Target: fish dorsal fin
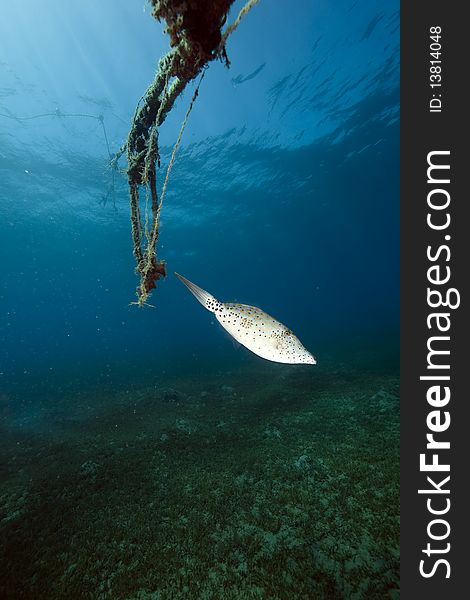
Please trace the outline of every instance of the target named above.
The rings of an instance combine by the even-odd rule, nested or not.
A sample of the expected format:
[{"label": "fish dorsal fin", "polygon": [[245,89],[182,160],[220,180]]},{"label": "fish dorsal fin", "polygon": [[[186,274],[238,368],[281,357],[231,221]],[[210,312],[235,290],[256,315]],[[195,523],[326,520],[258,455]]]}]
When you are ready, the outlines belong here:
[{"label": "fish dorsal fin", "polygon": [[191,292],[204,307],[209,311],[214,312],[221,303],[217,300],[210,294],[181,275],[175,272],[175,274],[180,280]]}]

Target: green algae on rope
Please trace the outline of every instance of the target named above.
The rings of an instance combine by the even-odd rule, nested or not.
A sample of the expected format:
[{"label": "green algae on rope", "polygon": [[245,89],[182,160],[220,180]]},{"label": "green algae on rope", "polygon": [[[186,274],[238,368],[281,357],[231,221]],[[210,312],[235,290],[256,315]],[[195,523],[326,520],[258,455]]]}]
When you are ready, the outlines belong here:
[{"label": "green algae on rope", "polygon": [[[152,14],[157,20],[166,22],[166,31],[170,37],[171,50],[161,59],[155,77],[138,104],[127,140],[112,160],[115,165],[120,156],[127,150],[128,165],[127,170],[130,200],[132,237],[137,271],[141,279],[136,291],[138,306],[144,306],[157,281],[166,275],[165,262],[157,258],[156,246],[158,239],[160,211],[174,161],[189,115],[196,99],[205,69],[211,60],[220,59],[229,67],[225,46],[228,37],[237,27],[241,19],[259,0],[249,0],[240,11],[236,20],[222,33],[228,11],[235,0],[199,0],[195,2],[182,2],[178,0],[149,0],[152,6]],[[156,186],[157,168],[161,166],[158,145],[158,129],[189,82],[203,72],[197,86],[181,127],[179,135],[174,147],[159,200]],[[139,186],[146,186],[146,198],[151,197],[152,220],[150,231],[143,224],[140,206]],[[144,223],[148,222],[147,209]]]}]

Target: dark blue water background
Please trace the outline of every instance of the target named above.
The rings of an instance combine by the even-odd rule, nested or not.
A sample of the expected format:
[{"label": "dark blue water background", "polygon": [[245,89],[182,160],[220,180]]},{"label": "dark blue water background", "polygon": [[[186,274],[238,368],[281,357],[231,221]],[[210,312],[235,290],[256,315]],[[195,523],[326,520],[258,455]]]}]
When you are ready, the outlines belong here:
[{"label": "dark blue water background", "polygon": [[[152,78],[159,57],[167,50],[167,38],[142,0],[88,0],[81,2],[5,0],[0,9],[0,387],[33,387],[39,381],[53,388],[69,378],[86,387],[94,379],[131,384],[143,376],[158,378],[165,372],[193,372],[203,379],[209,371],[258,366],[260,359],[234,344],[172,274],[178,271],[222,300],[258,305],[290,327],[318,360],[317,370],[325,363],[343,365],[360,361],[395,364],[398,346],[399,252],[399,105],[398,3],[381,1],[261,2],[244,20],[227,45],[232,67],[211,63],[184,135],[163,210],[159,253],[168,263],[169,276],[151,297],[154,310],[130,306],[137,283],[132,252],[126,179],[117,175],[115,197],[106,197],[111,179],[104,135],[97,118],[57,116],[53,113],[103,115],[111,153],[125,140],[136,104]],[[166,167],[194,86],[189,87],[161,129],[162,163]],[[50,114],[27,120],[15,118]]]}]

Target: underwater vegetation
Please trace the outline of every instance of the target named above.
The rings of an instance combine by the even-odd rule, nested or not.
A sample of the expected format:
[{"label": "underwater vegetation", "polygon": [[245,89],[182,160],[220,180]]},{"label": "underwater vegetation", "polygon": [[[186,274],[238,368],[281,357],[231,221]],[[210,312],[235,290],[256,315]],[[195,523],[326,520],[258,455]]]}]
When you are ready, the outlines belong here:
[{"label": "underwater vegetation", "polygon": [[67,598],[154,600],[193,598],[207,599],[368,598],[398,598],[399,572],[399,406],[397,373],[342,367],[319,368],[313,378],[309,369],[260,370],[215,374],[205,379],[174,377],[136,390],[71,387],[43,402],[40,413],[33,418],[30,403],[21,406],[16,391],[1,398],[0,596],[5,599],[28,598],[53,600]]}]

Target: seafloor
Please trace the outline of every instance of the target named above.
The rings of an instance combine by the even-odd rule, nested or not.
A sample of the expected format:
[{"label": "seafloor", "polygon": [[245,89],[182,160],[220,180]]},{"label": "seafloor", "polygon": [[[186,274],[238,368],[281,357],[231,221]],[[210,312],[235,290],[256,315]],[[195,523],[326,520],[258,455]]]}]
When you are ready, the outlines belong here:
[{"label": "seafloor", "polygon": [[397,599],[399,580],[399,405],[397,372],[333,366],[313,371],[303,367],[222,373],[207,377],[172,377],[155,385],[80,387],[67,385],[46,397],[18,398],[19,391],[0,394],[0,598],[5,599],[119,599],[138,600],[209,599]]}]

